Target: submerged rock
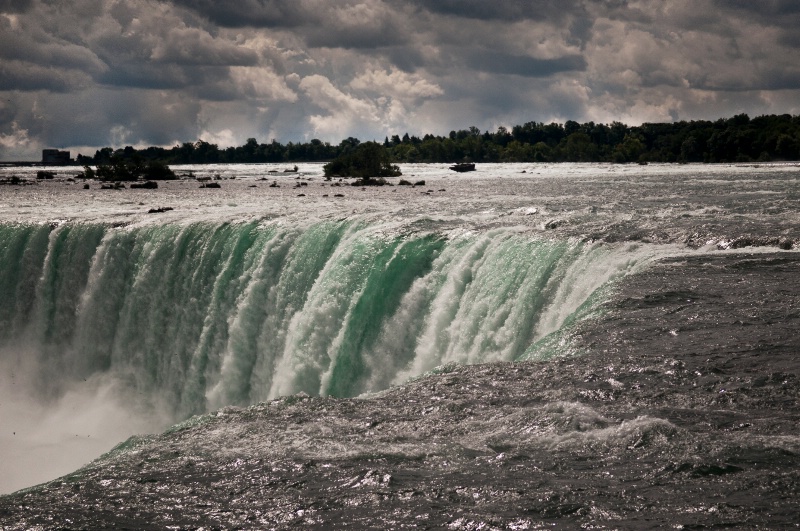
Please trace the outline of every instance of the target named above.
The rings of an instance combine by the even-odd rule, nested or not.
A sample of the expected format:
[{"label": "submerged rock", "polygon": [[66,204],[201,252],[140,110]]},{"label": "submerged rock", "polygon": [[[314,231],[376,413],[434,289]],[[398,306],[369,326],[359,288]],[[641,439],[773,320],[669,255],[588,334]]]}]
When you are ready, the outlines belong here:
[{"label": "submerged rock", "polygon": [[458,163],[460,164],[455,164],[449,167],[450,170],[458,172],[466,172],[475,171],[475,163]]},{"label": "submerged rock", "polygon": [[11,176],[9,177],[0,179],[0,185],[16,185],[16,186],[33,184],[33,182],[21,178],[17,176]]}]

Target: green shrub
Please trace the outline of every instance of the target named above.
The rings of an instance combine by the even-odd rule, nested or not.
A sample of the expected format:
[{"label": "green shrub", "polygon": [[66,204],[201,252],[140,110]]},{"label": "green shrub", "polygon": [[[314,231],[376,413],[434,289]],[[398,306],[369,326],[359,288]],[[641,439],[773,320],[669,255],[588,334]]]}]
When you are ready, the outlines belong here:
[{"label": "green shrub", "polygon": [[393,177],[402,175],[398,166],[391,164],[389,154],[385,147],[374,142],[366,142],[358,145],[354,149],[330,162],[323,167],[325,175],[329,177],[337,176],[342,177],[357,177],[367,180],[374,177]]},{"label": "green shrub", "polygon": [[143,177],[148,180],[173,180],[177,178],[175,174],[166,164],[156,161],[150,161],[145,166],[142,173]]},{"label": "green shrub", "polygon": [[[143,164],[140,158],[125,158],[117,156],[112,156],[109,164],[98,164],[97,168],[94,174],[100,181],[136,181],[142,178],[149,180],[171,180],[177,178],[174,172],[164,163],[157,161],[149,161]],[[89,178],[89,167],[83,174]]]}]

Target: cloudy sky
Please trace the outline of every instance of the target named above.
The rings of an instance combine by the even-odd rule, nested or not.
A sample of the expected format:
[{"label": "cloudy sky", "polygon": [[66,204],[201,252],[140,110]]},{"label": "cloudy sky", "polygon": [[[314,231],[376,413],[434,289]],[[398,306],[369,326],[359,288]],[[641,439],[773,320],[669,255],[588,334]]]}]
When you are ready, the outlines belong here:
[{"label": "cloudy sky", "polygon": [[474,125],[485,131],[532,121],[656,122],[726,117],[736,114],[800,114],[800,0],[487,0],[238,0],[232,3],[213,0],[0,0],[0,160],[39,160],[42,147],[56,147],[92,155],[97,147],[168,145],[201,139],[223,146],[243,144],[247,138],[298,142],[316,138],[335,143],[351,135],[367,141],[397,134],[442,134]]}]

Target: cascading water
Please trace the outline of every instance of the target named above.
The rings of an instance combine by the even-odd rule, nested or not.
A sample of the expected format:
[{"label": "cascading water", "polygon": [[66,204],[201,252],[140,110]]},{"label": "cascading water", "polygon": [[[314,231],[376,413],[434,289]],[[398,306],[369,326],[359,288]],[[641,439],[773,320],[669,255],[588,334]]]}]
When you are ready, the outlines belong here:
[{"label": "cascading water", "polygon": [[229,404],[242,405],[303,391],[312,395],[353,396],[386,388],[444,364],[468,364],[546,355],[541,340],[592,304],[592,294],[609,281],[627,272],[646,257],[631,245],[615,247],[573,240],[553,241],[540,239],[521,229],[437,232],[418,230],[414,224],[370,223],[359,219],[301,224],[281,222],[167,224],[129,228],[98,224],[0,225],[0,257],[5,271],[0,288],[4,302],[0,311],[2,350],[6,358],[24,355],[35,365],[34,378],[40,393],[58,397],[73,382],[108,373],[124,382],[126,390],[165,410],[175,420]]},{"label": "cascading water", "polygon": [[198,175],[223,180],[221,189],[202,189],[189,177],[153,189],[87,190],[65,179],[2,191],[0,208],[0,494],[46,482],[0,499],[0,525],[16,529],[67,527],[332,527],[535,528],[551,526],[632,528],[721,526],[783,528],[797,521],[792,494],[798,487],[798,320],[796,283],[797,243],[796,166],[502,165],[460,176],[432,165],[410,165],[402,170],[427,186],[349,187],[320,179],[320,166],[306,165],[276,186],[262,186],[264,168],[197,167]]}]

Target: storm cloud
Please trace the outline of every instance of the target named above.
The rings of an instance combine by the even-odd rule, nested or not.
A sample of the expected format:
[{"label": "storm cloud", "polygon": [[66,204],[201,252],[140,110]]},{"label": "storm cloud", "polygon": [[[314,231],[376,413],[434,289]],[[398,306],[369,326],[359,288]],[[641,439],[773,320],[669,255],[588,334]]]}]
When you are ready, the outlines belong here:
[{"label": "storm cloud", "polygon": [[483,131],[533,121],[652,122],[719,118],[737,114],[800,113],[800,64],[795,60],[799,47],[800,6],[794,0],[767,0],[758,3],[733,0],[562,0],[558,1],[476,0],[245,0],[231,4],[206,0],[77,0],[65,3],[34,0],[0,0],[0,160],[38,159],[42,148],[55,147],[91,155],[99,147],[168,145],[201,139],[225,146],[243,144],[250,136],[262,141],[305,141],[315,138],[336,143],[350,135],[367,141],[397,134],[441,134],[475,125]]}]

